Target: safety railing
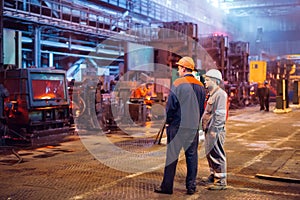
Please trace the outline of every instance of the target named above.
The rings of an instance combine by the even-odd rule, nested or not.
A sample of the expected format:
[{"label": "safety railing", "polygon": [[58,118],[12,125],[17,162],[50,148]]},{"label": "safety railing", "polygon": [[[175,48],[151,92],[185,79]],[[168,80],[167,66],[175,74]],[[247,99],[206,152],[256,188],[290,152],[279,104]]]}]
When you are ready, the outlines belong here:
[{"label": "safety railing", "polygon": [[[4,11],[4,16],[8,16],[24,20],[32,21],[41,24],[56,26],[66,29],[70,29],[103,36],[112,37],[116,37],[120,39],[125,39],[130,41],[135,40],[150,40],[158,36],[158,32],[154,30],[149,31],[151,24],[176,21],[181,22],[192,22],[192,19],[176,11],[158,4],[150,0],[103,0],[101,1],[124,9],[124,11],[118,11],[115,9],[104,8],[103,6],[92,4],[87,2],[63,0],[49,0],[43,1],[29,0],[25,1],[21,0],[5,0]],[[124,13],[125,11],[135,13],[132,16],[124,17]],[[123,34],[118,34],[121,30]]]},{"label": "safety railing", "polygon": [[73,29],[77,31],[82,31],[100,35],[105,36],[110,36],[115,35],[121,30],[127,30],[130,26],[127,20],[120,17],[120,13],[111,14],[104,11],[100,11],[87,6],[75,4],[68,1],[62,0],[32,1],[33,0],[26,1],[16,0],[12,1],[6,0],[4,7],[4,16],[8,17],[7,16],[24,20],[33,21],[37,23],[42,24],[57,26],[68,29]]}]

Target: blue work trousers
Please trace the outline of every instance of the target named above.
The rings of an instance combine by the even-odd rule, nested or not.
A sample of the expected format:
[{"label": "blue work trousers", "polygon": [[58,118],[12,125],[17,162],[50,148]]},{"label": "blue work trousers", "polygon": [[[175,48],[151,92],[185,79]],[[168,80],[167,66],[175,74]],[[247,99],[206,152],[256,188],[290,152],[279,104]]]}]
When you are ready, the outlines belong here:
[{"label": "blue work trousers", "polygon": [[198,139],[199,135],[198,130],[194,129],[175,127],[171,126],[167,128],[167,150],[166,163],[164,171],[164,175],[161,187],[162,190],[172,192],[173,190],[174,179],[176,171],[176,168],[180,151],[183,148],[185,152],[186,163],[187,167],[186,184],[186,189],[191,189],[196,190],[196,181],[198,165],[198,145],[199,141]]}]

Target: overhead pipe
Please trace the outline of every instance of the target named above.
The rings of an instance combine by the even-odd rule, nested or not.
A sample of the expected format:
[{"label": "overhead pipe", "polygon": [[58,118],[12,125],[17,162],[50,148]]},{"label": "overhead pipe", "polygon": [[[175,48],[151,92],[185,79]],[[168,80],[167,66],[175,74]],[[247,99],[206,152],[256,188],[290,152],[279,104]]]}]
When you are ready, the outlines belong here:
[{"label": "overhead pipe", "polygon": [[103,57],[91,55],[87,55],[77,54],[72,53],[58,52],[54,51],[42,50],[41,53],[53,53],[53,55],[57,55],[70,56],[74,57],[87,58],[97,59],[102,60],[117,61],[124,62],[124,59],[121,59],[114,57],[115,58]]},{"label": "overhead pipe", "polygon": [[[112,50],[108,49],[104,49],[99,47],[91,47],[66,43],[57,42],[45,40],[41,40],[40,43],[42,45],[54,47],[66,48],[68,49],[84,51],[97,53],[110,54],[108,55],[123,56],[125,52]],[[25,43],[32,43],[32,39],[27,37],[22,37],[22,42]],[[102,47],[103,47],[102,43],[101,46]]]}]

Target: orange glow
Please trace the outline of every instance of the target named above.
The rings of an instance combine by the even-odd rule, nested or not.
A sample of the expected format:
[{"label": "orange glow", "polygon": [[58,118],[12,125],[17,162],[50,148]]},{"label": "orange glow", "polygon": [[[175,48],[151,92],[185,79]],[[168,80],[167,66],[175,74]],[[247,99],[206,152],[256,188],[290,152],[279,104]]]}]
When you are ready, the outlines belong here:
[{"label": "orange glow", "polygon": [[219,32],[215,32],[214,31],[213,36],[227,36],[227,34],[225,33]]},{"label": "orange glow", "polygon": [[55,98],[55,95],[53,94],[47,94],[45,95],[36,97],[39,99],[50,99]]},{"label": "orange glow", "polygon": [[32,80],[32,84],[33,94],[34,99],[59,99],[64,98],[64,90],[63,83],[59,80]]}]

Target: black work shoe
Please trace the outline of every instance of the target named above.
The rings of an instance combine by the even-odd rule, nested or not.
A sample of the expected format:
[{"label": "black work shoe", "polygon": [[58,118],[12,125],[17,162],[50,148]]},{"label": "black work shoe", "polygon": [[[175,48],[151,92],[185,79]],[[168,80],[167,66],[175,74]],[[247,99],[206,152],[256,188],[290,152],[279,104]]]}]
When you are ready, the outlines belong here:
[{"label": "black work shoe", "polygon": [[207,186],[206,189],[211,190],[226,190],[227,188],[227,186],[225,185],[221,185],[215,184],[213,185]]},{"label": "black work shoe", "polygon": [[154,191],[156,193],[167,194],[171,194],[174,192],[172,191],[167,191],[160,188],[162,187],[157,187],[159,188],[155,188]]},{"label": "black work shoe", "polygon": [[196,191],[193,189],[187,189],[187,194],[189,195],[193,195]]},{"label": "black work shoe", "polygon": [[202,177],[199,183],[201,185],[205,185],[203,186],[208,185],[215,183],[214,182],[214,177],[215,176],[211,175],[207,177]]}]

